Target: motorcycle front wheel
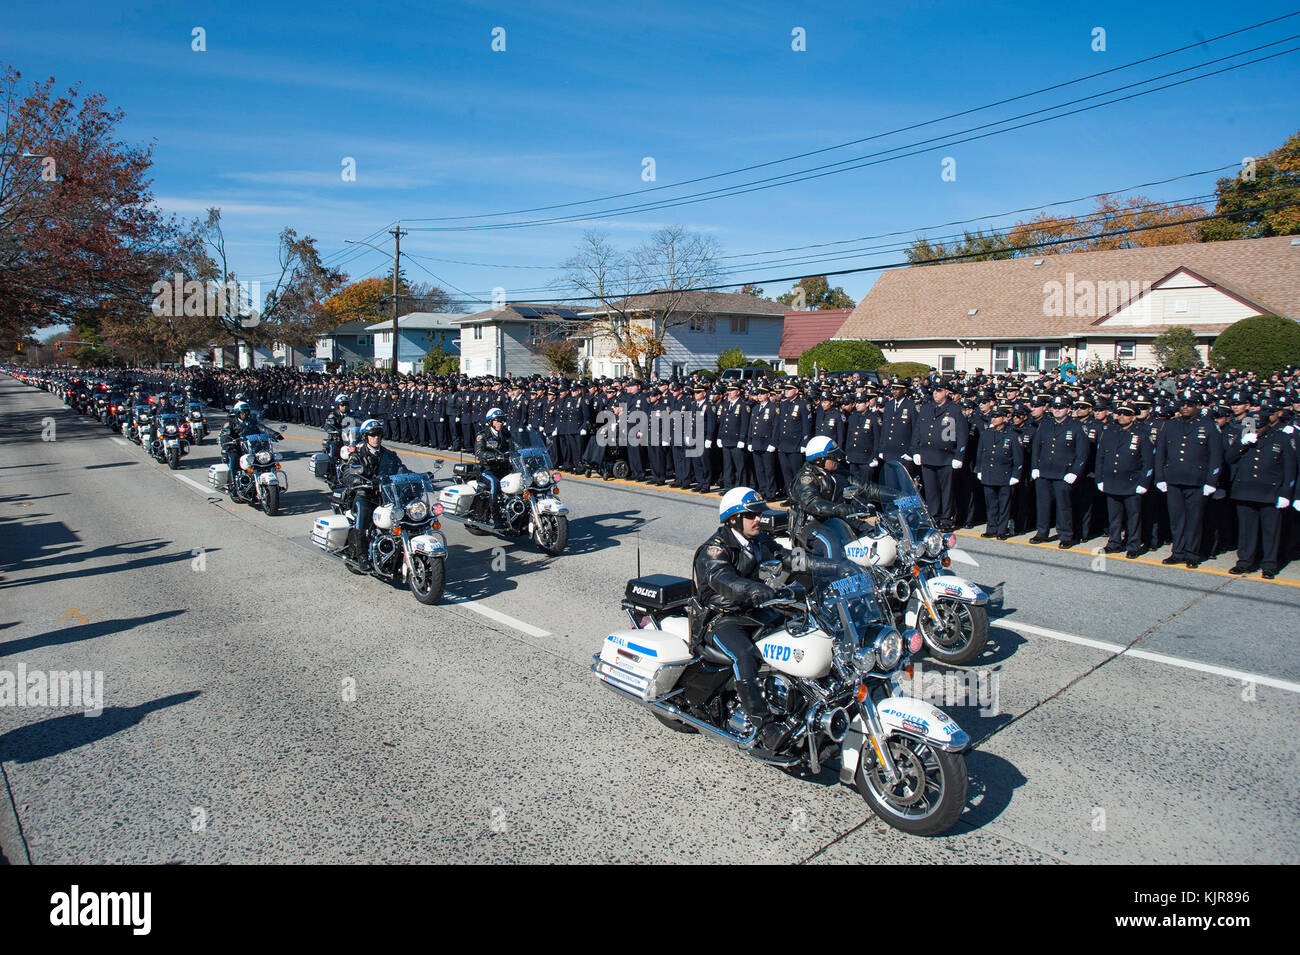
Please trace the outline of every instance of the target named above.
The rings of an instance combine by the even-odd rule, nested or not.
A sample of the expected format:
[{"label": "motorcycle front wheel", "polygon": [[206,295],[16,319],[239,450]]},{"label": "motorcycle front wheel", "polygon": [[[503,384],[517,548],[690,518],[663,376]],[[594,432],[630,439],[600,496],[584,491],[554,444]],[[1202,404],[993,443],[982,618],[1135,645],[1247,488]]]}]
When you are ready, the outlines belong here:
[{"label": "motorcycle front wheel", "polygon": [[409,587],[414,597],[422,604],[429,605],[437,603],[443,594],[445,582],[445,562],[443,558],[431,558],[421,555],[411,557],[411,566],[408,578]]},{"label": "motorcycle front wheel", "polygon": [[989,621],[986,607],[967,604],[946,598],[939,598],[932,601],[939,616],[938,627],[923,606],[918,607],[917,626],[922,635],[929,654],[937,661],[951,665],[964,665],[978,658],[983,652],[989,636]]},{"label": "motorcycle front wheel", "polygon": [[167,453],[167,461],[170,469],[175,470],[179,468],[180,460],[180,452],[179,448],[170,448]]},{"label": "motorcycle front wheel", "polygon": [[263,507],[265,513],[269,516],[275,516],[278,511],[280,487],[277,484],[267,486]]},{"label": "motorcycle front wheel", "polygon": [[540,514],[533,534],[534,540],[543,551],[552,556],[557,556],[563,553],[567,546],[568,534],[568,521],[565,515]]},{"label": "motorcycle front wheel", "polygon": [[854,781],[859,791],[874,813],[891,826],[907,833],[924,836],[941,834],[951,828],[963,811],[967,799],[968,773],[964,755],[944,752],[907,737],[893,736],[887,739],[890,754],[901,777],[898,784],[890,787],[869,740],[863,748]]}]

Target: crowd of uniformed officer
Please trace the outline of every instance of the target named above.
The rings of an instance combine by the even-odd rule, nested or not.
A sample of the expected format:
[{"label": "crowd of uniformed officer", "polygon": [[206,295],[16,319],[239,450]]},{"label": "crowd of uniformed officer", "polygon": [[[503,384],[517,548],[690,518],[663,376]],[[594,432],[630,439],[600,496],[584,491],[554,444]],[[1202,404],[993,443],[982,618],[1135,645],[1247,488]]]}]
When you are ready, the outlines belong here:
[{"label": "crowd of uniformed officer", "polygon": [[1033,530],[1032,542],[1071,547],[1105,535],[1104,550],[1133,557],[1169,542],[1168,563],[1197,564],[1211,555],[1238,549],[1237,574],[1259,570],[1271,578],[1289,549],[1298,549],[1297,435],[1292,421],[1300,417],[1300,369],[1289,368],[1265,380],[1250,374],[1196,372],[1181,377],[1141,370],[1071,385],[1054,375],[1022,376],[951,375],[874,383],[858,377],[816,381],[786,376],[751,382],[686,379],[612,379],[325,376],[283,370],[150,372],[133,376],[147,385],[168,386],[181,377],[213,405],[229,405],[241,394],[271,419],[320,427],[342,393],[357,421],[379,417],[389,440],[440,449],[469,451],[489,409],[500,406],[515,436],[532,427],[546,439],[557,467],[578,473],[607,472],[611,459],[624,460],[631,480],[699,491],[751,485],[771,501],[785,500],[809,439],[824,434],[842,447],[851,479],[870,480],[885,461],[901,461],[919,480],[934,521],[943,530],[986,523],[983,536],[1003,538]]}]

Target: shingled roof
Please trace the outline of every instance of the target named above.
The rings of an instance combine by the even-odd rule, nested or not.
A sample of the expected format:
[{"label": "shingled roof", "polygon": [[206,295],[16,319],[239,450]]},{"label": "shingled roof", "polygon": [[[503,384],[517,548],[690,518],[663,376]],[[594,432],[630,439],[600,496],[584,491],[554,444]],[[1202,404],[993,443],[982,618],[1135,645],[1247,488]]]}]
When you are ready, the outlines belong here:
[{"label": "shingled roof", "polygon": [[853,309],[831,309],[829,310],[797,311],[786,312],[778,354],[782,360],[795,361],[805,351],[836,336]]},{"label": "shingled roof", "polygon": [[[1031,256],[996,261],[909,267],[884,272],[842,326],[837,337],[878,341],[908,339],[1029,339],[1098,334],[1101,315],[1045,315],[1048,283],[1124,283],[1126,288],[1143,288],[1186,268],[1208,282],[1271,313],[1300,321],[1300,245],[1290,237],[1264,238],[1131,249]],[[1198,331],[1219,331],[1199,324]]]},{"label": "shingled roof", "polygon": [[[747,294],[710,291],[688,291],[681,294],[681,299],[677,306],[677,311],[722,314],[763,316],[784,316],[788,309],[787,305]],[[666,293],[652,293],[641,295],[631,296],[616,304],[623,310],[650,310],[661,307],[668,299]],[[602,314],[605,310],[599,305],[589,310],[586,314]]]}]

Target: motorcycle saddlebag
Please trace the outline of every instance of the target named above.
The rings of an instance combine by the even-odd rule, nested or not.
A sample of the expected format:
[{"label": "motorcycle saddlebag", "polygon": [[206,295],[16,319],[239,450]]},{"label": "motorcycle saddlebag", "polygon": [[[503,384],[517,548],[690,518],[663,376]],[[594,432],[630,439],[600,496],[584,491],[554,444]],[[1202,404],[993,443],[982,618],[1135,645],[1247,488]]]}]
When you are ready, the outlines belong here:
[{"label": "motorcycle saddlebag", "polygon": [[774,509],[766,509],[760,517],[760,529],[763,533],[774,536],[779,534],[783,534],[788,530],[789,514],[788,510]]},{"label": "motorcycle saddlebag", "polygon": [[208,483],[211,488],[226,488],[229,478],[229,466],[224,463],[209,466],[208,473]]},{"label": "motorcycle saddlebag", "polygon": [[471,509],[478,486],[471,484],[459,484],[440,489],[438,500],[446,511],[455,516],[463,517],[468,514]]},{"label": "motorcycle saddlebag", "polygon": [[343,547],[346,542],[350,526],[345,515],[329,515],[315,520],[311,534],[311,542],[324,550],[337,550]]},{"label": "motorcycle saddlebag", "polygon": [[640,608],[653,611],[668,611],[685,606],[693,597],[693,585],[690,579],[662,574],[653,574],[629,580],[626,586],[625,597],[628,602]]},{"label": "motorcycle saddlebag", "polygon": [[313,476],[317,479],[323,480],[327,477],[329,468],[330,461],[329,456],[323,453],[315,453],[310,456],[310,463]]}]

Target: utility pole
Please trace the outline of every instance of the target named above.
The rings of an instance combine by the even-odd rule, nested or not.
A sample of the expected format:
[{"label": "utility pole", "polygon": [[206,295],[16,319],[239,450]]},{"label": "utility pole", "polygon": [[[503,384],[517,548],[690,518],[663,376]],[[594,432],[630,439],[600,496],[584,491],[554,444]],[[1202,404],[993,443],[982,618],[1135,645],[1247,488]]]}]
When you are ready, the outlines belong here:
[{"label": "utility pole", "polygon": [[393,298],[392,350],[391,369],[391,374],[395,376],[398,372],[399,326],[399,279],[400,257],[400,240],[401,236],[408,233],[400,229],[400,219],[394,229],[389,231],[394,237],[394,247]]}]

